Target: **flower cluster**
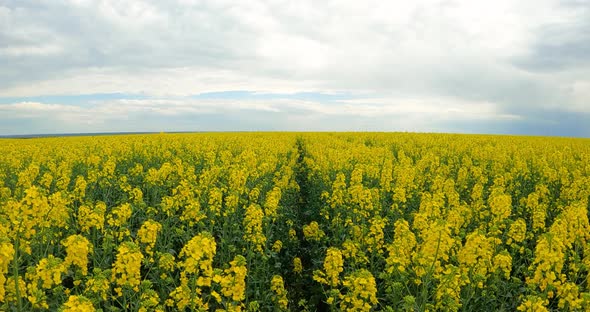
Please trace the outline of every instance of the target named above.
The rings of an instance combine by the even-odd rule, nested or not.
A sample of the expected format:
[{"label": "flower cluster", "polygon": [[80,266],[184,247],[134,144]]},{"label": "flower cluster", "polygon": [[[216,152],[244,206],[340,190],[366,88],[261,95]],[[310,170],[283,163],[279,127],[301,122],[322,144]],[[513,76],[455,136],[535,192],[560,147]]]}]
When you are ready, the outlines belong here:
[{"label": "flower cluster", "polygon": [[67,302],[64,303],[62,312],[92,312],[96,311],[91,301],[87,298],[83,296],[79,296],[73,295],[68,298]]},{"label": "flower cluster", "polygon": [[115,283],[116,286],[115,291],[118,296],[122,296],[123,287],[128,287],[135,291],[139,291],[139,286],[141,279],[141,274],[140,272],[143,256],[138,246],[132,242],[125,242],[118,247],[115,261],[112,268],[111,282]]},{"label": "flower cluster", "polygon": [[310,224],[303,226],[303,231],[305,239],[312,241],[318,241],[322,239],[325,235],[324,231],[320,228],[318,223],[316,221],[312,221]]},{"label": "flower cluster", "polygon": [[83,205],[79,207],[78,214],[78,223],[82,231],[85,232],[89,231],[91,228],[95,228],[98,230],[102,230],[104,227],[105,220],[106,204],[103,202],[99,202],[91,206],[87,205]]},{"label": "flower cluster", "polygon": [[330,246],[326,252],[326,256],[323,265],[323,271],[318,270],[314,272],[313,279],[323,284],[333,287],[337,287],[340,283],[340,275],[343,271],[343,267],[344,263],[342,252],[338,249]]},{"label": "flower cluster", "polygon": [[288,305],[287,292],[284,286],[284,282],[283,278],[279,275],[276,275],[272,277],[270,289],[274,294],[274,299],[281,310],[288,310]]},{"label": "flower cluster", "polygon": [[243,256],[236,256],[233,261],[230,262],[230,267],[224,270],[222,274],[216,274],[213,280],[221,286],[221,291],[222,295],[235,303],[239,303],[245,299],[246,285],[245,280],[247,275],[246,260]]},{"label": "flower cluster", "polygon": [[377,302],[377,290],[375,278],[373,276],[367,269],[361,269],[345,277],[342,284],[348,291],[342,296],[341,303],[341,311],[370,311]]},{"label": "flower cluster", "polygon": [[72,235],[65,239],[62,243],[66,250],[66,256],[64,260],[64,266],[69,267],[67,266],[73,265],[79,268],[83,276],[88,274],[88,259],[89,255],[93,252],[93,246],[87,238],[81,235]]},{"label": "flower cluster", "polygon": [[162,228],[161,224],[155,221],[151,220],[146,220],[137,232],[137,236],[139,243],[145,245],[145,251],[147,255],[151,258],[153,254],[153,249],[155,245],[158,235]]},{"label": "flower cluster", "polygon": [[8,273],[8,269],[9,265],[13,259],[15,251],[11,243],[6,241],[0,240],[0,302],[4,301],[5,294],[6,274]]},{"label": "flower cluster", "polygon": [[245,227],[243,239],[251,243],[258,252],[263,252],[263,247],[266,242],[266,238],[263,232],[263,220],[264,214],[261,208],[257,205],[252,204],[246,210],[245,216],[243,221],[244,229]]}]

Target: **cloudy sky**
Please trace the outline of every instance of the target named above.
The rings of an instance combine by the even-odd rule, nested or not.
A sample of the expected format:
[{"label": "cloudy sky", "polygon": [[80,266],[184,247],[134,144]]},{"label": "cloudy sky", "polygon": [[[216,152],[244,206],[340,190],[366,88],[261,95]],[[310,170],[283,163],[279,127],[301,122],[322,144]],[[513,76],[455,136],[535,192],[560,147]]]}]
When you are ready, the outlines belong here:
[{"label": "cloudy sky", "polygon": [[125,0],[0,0],[0,135],[50,133],[131,131],[241,131],[245,130],[396,131],[528,134],[590,137],[590,0],[402,1],[325,1]]}]

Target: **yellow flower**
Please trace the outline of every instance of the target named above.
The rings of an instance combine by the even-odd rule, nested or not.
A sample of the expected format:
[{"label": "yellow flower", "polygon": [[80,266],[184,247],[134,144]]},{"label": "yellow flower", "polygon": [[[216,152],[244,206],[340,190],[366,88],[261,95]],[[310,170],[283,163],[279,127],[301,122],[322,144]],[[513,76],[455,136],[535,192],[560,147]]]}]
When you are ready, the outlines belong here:
[{"label": "yellow flower", "polygon": [[582,306],[583,300],[579,295],[579,286],[572,282],[566,282],[558,288],[557,295],[559,297],[558,306],[561,310],[566,308],[571,311],[579,310]]},{"label": "yellow flower", "polygon": [[457,258],[461,267],[466,268],[472,273],[472,282],[477,282],[479,288],[483,288],[483,284],[486,280],[492,268],[493,263],[492,263],[494,251],[494,238],[489,238],[477,232],[475,232],[468,235],[465,245],[461,248],[457,254]]},{"label": "yellow flower", "polygon": [[163,253],[159,255],[158,267],[164,271],[169,272],[173,271],[176,265],[174,255],[173,255],[169,253]]},{"label": "yellow flower", "polygon": [[143,175],[144,168],[143,168],[142,164],[137,163],[133,168],[129,170],[129,173],[130,175],[135,177]]},{"label": "yellow flower", "polygon": [[493,262],[495,270],[500,270],[505,273],[504,274],[504,278],[509,279],[512,268],[512,258],[508,252],[506,251],[502,251],[502,252],[494,256]]},{"label": "yellow flower", "polygon": [[153,253],[152,249],[154,248],[158,235],[162,227],[160,223],[152,220],[146,220],[138,231],[137,236],[138,241],[146,246],[145,249],[147,255],[151,257]]},{"label": "yellow flower", "polygon": [[72,193],[72,197],[77,200],[82,201],[83,201],[86,195],[87,182],[85,180],[83,176],[78,176],[75,181],[75,184],[74,189]]},{"label": "yellow flower", "polygon": [[134,204],[139,204],[143,202],[143,193],[141,189],[136,187],[128,191],[130,198]]},{"label": "yellow flower", "polygon": [[290,228],[288,233],[289,235],[289,239],[292,241],[296,241],[297,239],[297,234],[295,229],[291,228]]},{"label": "yellow flower", "polygon": [[110,283],[109,279],[107,275],[108,271],[103,271],[97,268],[95,268],[93,272],[92,277],[87,281],[86,286],[86,291],[97,294],[104,300],[107,300],[107,295],[110,289]]},{"label": "yellow flower", "polygon": [[449,260],[449,253],[456,243],[450,234],[450,230],[444,222],[439,221],[422,230],[420,234],[423,240],[422,244],[418,246],[417,251],[412,254],[413,262],[416,264],[414,268],[415,272],[418,277],[421,277],[427,274],[429,270],[433,270],[432,274],[436,274],[442,270],[443,263]]},{"label": "yellow flower", "polygon": [[91,243],[84,236],[78,235],[72,235],[65,239],[62,243],[66,250],[66,256],[64,260],[64,266],[67,267],[71,265],[77,266],[81,271],[83,275],[87,275],[88,267],[88,255],[93,252],[93,247]]},{"label": "yellow flower", "polygon": [[536,296],[527,296],[527,299],[520,304],[517,308],[518,311],[529,312],[545,312],[549,310],[546,307],[547,303],[548,305],[548,300],[544,300]]},{"label": "yellow flower", "polygon": [[198,281],[199,286],[210,286],[213,273],[212,263],[216,252],[216,243],[213,237],[207,232],[203,232],[192,238],[183,248],[179,254],[179,257],[185,257],[184,261],[178,264],[179,267],[183,269],[182,275],[194,274],[199,276]]},{"label": "yellow flower", "polygon": [[401,272],[405,272],[407,266],[410,264],[412,252],[416,246],[416,239],[414,234],[411,230],[407,221],[405,220],[397,220],[394,225],[394,239],[392,244],[386,246],[389,255],[386,259],[386,265],[387,263],[386,272],[392,273],[395,269]]},{"label": "yellow flower", "polygon": [[207,206],[210,211],[214,213],[215,216],[219,215],[222,209],[222,204],[223,192],[221,189],[217,188],[213,188],[209,193],[208,206]]},{"label": "yellow flower", "polygon": [[238,207],[240,198],[239,197],[236,193],[237,192],[233,192],[233,193],[226,196],[225,199],[225,205],[222,214],[225,218],[226,217],[230,215],[233,215]]},{"label": "yellow flower", "polygon": [[34,163],[31,163],[26,169],[18,173],[18,179],[17,186],[21,186],[24,189],[30,188],[33,184],[35,180],[39,173],[40,169],[39,165]]},{"label": "yellow flower", "polygon": [[230,267],[224,270],[222,275],[218,274],[213,278],[222,288],[222,295],[230,299],[235,302],[239,302],[245,299],[246,284],[245,279],[247,275],[246,260],[242,255],[238,255],[230,263]]},{"label": "yellow flower", "polygon": [[461,287],[469,281],[461,274],[461,269],[453,265],[447,265],[438,278],[439,278],[440,282],[436,290],[435,295],[436,309],[443,311],[457,311],[462,306],[461,299]]},{"label": "yellow flower", "polygon": [[132,209],[130,204],[126,203],[114,208],[113,208],[108,218],[108,224],[111,226],[121,227],[125,225],[128,221],[131,216],[132,212]]},{"label": "yellow flower", "polygon": [[255,249],[261,253],[263,252],[263,247],[266,242],[266,238],[263,233],[263,219],[264,215],[262,210],[259,206],[255,204],[251,204],[246,210],[244,220],[243,218],[244,233],[243,237],[245,241],[249,242],[253,245]]},{"label": "yellow flower", "polygon": [[11,276],[6,279],[5,286],[5,293],[4,302],[15,302],[17,299],[17,286],[18,288],[18,297],[25,298],[26,294],[26,284],[22,277],[20,276],[15,280],[14,276]]},{"label": "yellow flower", "polygon": [[513,242],[518,243],[522,242],[525,238],[526,234],[526,222],[521,218],[519,218],[511,224],[511,225],[508,232],[508,236],[509,238],[506,243],[509,245],[513,245]]},{"label": "yellow flower", "polygon": [[342,253],[345,259],[350,260],[357,263],[368,263],[369,261],[368,256],[362,251],[361,243],[353,241],[349,239],[342,244]]},{"label": "yellow flower", "polygon": [[3,241],[3,239],[0,239],[0,302],[4,302],[5,292],[5,285],[6,279],[5,275],[8,271],[8,268],[14,257],[15,251],[11,243],[7,241]]},{"label": "yellow flower", "polygon": [[201,209],[201,205],[198,199],[193,198],[188,200],[187,204],[184,206],[184,210],[180,217],[181,221],[189,222],[187,223],[191,227],[196,224],[200,221],[206,218],[205,213]]},{"label": "yellow flower", "polygon": [[90,207],[87,205],[83,205],[79,207],[78,214],[78,222],[80,229],[84,232],[88,232],[90,228],[94,227],[99,230],[101,230],[104,228],[106,205],[104,202],[97,202],[94,206]]},{"label": "yellow flower", "polygon": [[141,275],[140,273],[141,263],[143,256],[138,246],[132,242],[124,242],[118,247],[117,251],[116,260],[113,264],[111,276],[111,282],[118,286],[115,290],[118,296],[122,296],[122,287],[129,287],[136,291],[140,290],[138,287],[141,281]]},{"label": "yellow flower", "polygon": [[313,275],[313,279],[318,282],[324,284],[328,285],[332,287],[336,287],[340,284],[339,277],[340,273],[343,271],[343,266],[344,264],[342,252],[337,248],[331,247],[327,249],[325,260],[323,264],[324,270],[322,271],[316,270]]},{"label": "yellow flower", "polygon": [[272,246],[272,249],[275,253],[279,253],[281,251],[283,243],[279,240],[278,240],[274,242]]},{"label": "yellow flower", "polygon": [[307,240],[312,241],[320,241],[325,235],[324,231],[320,228],[318,223],[315,221],[313,221],[308,225],[303,226],[303,230],[304,236]]},{"label": "yellow flower", "polygon": [[274,187],[271,191],[267,193],[264,206],[264,214],[272,220],[274,221],[276,219],[279,202],[281,198],[281,189],[277,187]]},{"label": "yellow flower", "polygon": [[383,230],[387,222],[387,220],[383,218],[379,217],[375,217],[370,220],[370,226],[368,235],[365,238],[365,242],[368,246],[367,248],[369,252],[375,251],[381,255],[384,242],[384,235]]},{"label": "yellow flower", "polygon": [[341,311],[370,311],[377,302],[377,289],[375,279],[369,271],[365,269],[361,269],[352,273],[344,278],[343,285],[347,290],[344,295],[341,296]]},{"label": "yellow flower", "polygon": [[211,295],[218,303],[222,303],[222,298],[220,294],[216,291],[212,290],[214,291],[211,291]]},{"label": "yellow flower", "polygon": [[545,198],[549,192],[548,188],[543,185],[537,185],[535,192],[528,195],[525,202],[527,209],[531,212],[532,230],[535,231],[539,231],[545,229],[545,225],[547,213],[547,203],[545,202]]},{"label": "yellow flower", "polygon": [[302,262],[300,258],[298,257],[294,257],[293,260],[293,272],[298,274],[302,273],[303,269]]},{"label": "yellow flower", "polygon": [[280,310],[286,311],[288,310],[288,306],[287,291],[284,287],[284,283],[283,278],[279,275],[274,275],[271,280],[271,290],[274,294],[273,300],[276,302]]},{"label": "yellow flower", "polygon": [[55,258],[52,254],[47,257],[40,260],[35,269],[36,271],[36,277],[42,281],[42,287],[45,289],[49,289],[53,287],[53,285],[57,285],[61,284],[61,275],[66,272],[66,268],[63,264],[63,260],[59,258]]},{"label": "yellow flower", "polygon": [[512,212],[512,200],[511,196],[503,193],[503,189],[500,187],[495,188],[497,189],[493,189],[488,202],[493,219],[493,222],[496,223],[502,222],[510,216]]},{"label": "yellow flower", "polygon": [[258,188],[254,188],[249,192],[248,196],[251,203],[253,203],[257,202],[260,195],[260,190]]},{"label": "yellow flower", "polygon": [[147,289],[142,292],[140,298],[140,307],[138,312],[158,311],[159,309],[160,299],[158,294],[155,290],[151,289]]},{"label": "yellow flower", "polygon": [[[180,276],[180,285],[170,293],[171,300],[166,302],[168,306],[173,306],[175,301],[177,309],[182,310],[189,306],[191,310],[208,310],[208,304],[201,297],[203,287],[210,287],[214,278],[213,261],[216,251],[216,242],[209,232],[202,232],[195,236],[184,246],[179,254],[179,258],[184,258],[185,260],[177,264],[178,268],[182,269]],[[163,261],[167,262],[172,258],[166,255]],[[167,267],[171,267],[167,264],[163,265]]]},{"label": "yellow flower", "polygon": [[110,226],[115,229],[112,229],[115,236],[118,240],[122,240],[126,237],[130,235],[129,229],[127,227],[128,222],[132,214],[132,208],[129,203],[125,203],[119,206],[114,207],[108,217],[107,222]]},{"label": "yellow flower", "polygon": [[[564,253],[565,247],[562,240],[558,237],[549,233],[542,236],[538,241],[535,250],[535,257],[531,266],[534,270],[533,276],[527,280],[527,283],[531,285],[538,286],[541,291],[545,291],[550,286],[557,286],[561,283],[558,275],[561,271],[565,262],[565,255]],[[548,297],[552,297],[551,293]]]},{"label": "yellow flower", "polygon": [[90,300],[83,296],[74,296],[74,295],[69,297],[67,302],[65,303],[64,304],[62,308],[62,312],[94,312],[95,310],[94,306]]}]

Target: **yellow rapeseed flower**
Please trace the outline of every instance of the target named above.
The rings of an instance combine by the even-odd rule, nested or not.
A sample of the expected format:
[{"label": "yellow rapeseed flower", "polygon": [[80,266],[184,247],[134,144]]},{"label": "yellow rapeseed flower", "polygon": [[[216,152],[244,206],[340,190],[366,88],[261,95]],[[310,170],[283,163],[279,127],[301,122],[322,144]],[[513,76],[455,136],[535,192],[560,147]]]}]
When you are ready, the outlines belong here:
[{"label": "yellow rapeseed flower", "polygon": [[251,243],[258,252],[263,253],[263,247],[266,242],[266,238],[263,232],[263,220],[264,214],[262,210],[259,206],[255,204],[251,204],[246,210],[244,220],[243,218],[244,233],[243,237],[245,241]]},{"label": "yellow rapeseed flower", "polygon": [[547,303],[548,305],[548,300],[543,300],[542,298],[535,296],[529,296],[518,306],[517,310],[519,311],[528,312],[545,312],[549,311],[546,307]]},{"label": "yellow rapeseed flower", "polygon": [[294,257],[293,260],[293,272],[298,274],[302,273],[303,269],[303,267],[301,259],[298,257]]},{"label": "yellow rapeseed flower", "polygon": [[336,287],[340,284],[340,280],[339,276],[343,269],[344,262],[342,252],[337,248],[331,247],[326,250],[326,256],[323,265],[324,271],[315,270],[313,274],[313,279],[318,282],[324,284],[328,285],[332,287]]},{"label": "yellow rapeseed flower", "polygon": [[88,257],[93,251],[93,247],[86,237],[79,235],[72,235],[65,239],[62,243],[66,250],[66,256],[64,260],[64,266],[68,266],[73,265],[77,266],[81,271],[83,275],[87,275],[88,269]]},{"label": "yellow rapeseed flower", "polygon": [[310,224],[303,226],[303,230],[304,236],[307,240],[312,241],[320,241],[325,235],[324,231],[319,226],[318,222],[314,221],[313,220]]},{"label": "yellow rapeseed flower", "polygon": [[285,289],[284,284],[283,278],[279,275],[274,275],[271,280],[271,290],[274,294],[273,299],[276,303],[279,309],[283,311],[287,311],[288,307],[287,290]]},{"label": "yellow rapeseed flower", "polygon": [[151,257],[153,254],[153,249],[155,245],[158,235],[162,228],[161,224],[152,220],[148,220],[143,223],[141,227],[137,233],[137,239],[140,243],[145,245],[145,251],[147,255]]},{"label": "yellow rapeseed flower", "polygon": [[74,296],[74,295],[69,297],[67,302],[65,303],[64,304],[61,311],[64,312],[94,312],[95,310],[94,306],[90,300],[83,296]]},{"label": "yellow rapeseed flower", "polygon": [[238,255],[230,263],[230,267],[224,270],[223,274],[219,274],[214,277],[214,281],[221,286],[223,296],[230,299],[235,302],[242,302],[245,298],[246,284],[245,280],[247,275],[246,260],[242,255]]},{"label": "yellow rapeseed flower", "polygon": [[141,272],[140,274],[141,263],[143,256],[138,246],[132,242],[123,242],[118,248],[115,262],[113,264],[111,276],[111,280],[116,286],[115,291],[119,297],[122,295],[122,287],[131,287],[135,292],[139,290],[139,285],[141,281]]},{"label": "yellow rapeseed flower", "polygon": [[344,278],[343,285],[347,290],[344,295],[341,296],[341,311],[370,311],[377,303],[377,288],[375,279],[369,271],[365,269],[361,269],[352,273]]}]

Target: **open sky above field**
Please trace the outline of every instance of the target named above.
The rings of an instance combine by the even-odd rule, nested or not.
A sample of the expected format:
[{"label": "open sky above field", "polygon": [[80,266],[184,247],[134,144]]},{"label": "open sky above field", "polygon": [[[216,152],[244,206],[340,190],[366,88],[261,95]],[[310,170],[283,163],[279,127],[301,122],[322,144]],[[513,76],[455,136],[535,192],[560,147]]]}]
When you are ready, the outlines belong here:
[{"label": "open sky above field", "polygon": [[406,1],[334,1],[100,0],[0,0],[0,135],[44,133],[145,131],[256,131],[264,130],[323,131],[401,131],[590,136],[590,0]]}]

